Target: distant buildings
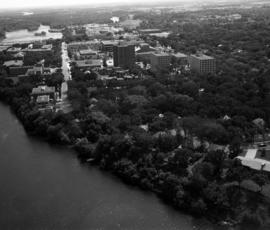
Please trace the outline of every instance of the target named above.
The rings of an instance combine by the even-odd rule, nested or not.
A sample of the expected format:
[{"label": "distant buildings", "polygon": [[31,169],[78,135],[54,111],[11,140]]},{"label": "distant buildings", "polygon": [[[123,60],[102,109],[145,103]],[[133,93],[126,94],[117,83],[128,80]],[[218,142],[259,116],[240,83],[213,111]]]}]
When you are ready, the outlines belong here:
[{"label": "distant buildings", "polygon": [[32,66],[23,66],[19,67],[8,67],[8,71],[7,71],[10,77],[21,76],[25,76],[28,70],[32,68]]},{"label": "distant buildings", "polygon": [[121,27],[122,27],[126,29],[132,30],[135,29],[140,26],[140,25],[142,21],[138,19],[139,20],[137,20],[128,19],[120,23]]},{"label": "distant buildings", "polygon": [[150,62],[151,66],[154,71],[165,69],[169,67],[171,62],[171,55],[167,53],[151,53],[150,56]]},{"label": "distant buildings", "polygon": [[119,21],[119,17],[115,17],[115,16],[109,19],[114,23],[118,23]]},{"label": "distant buildings", "polygon": [[212,57],[202,54],[197,54],[195,55],[191,55],[190,58],[189,63],[190,61],[190,66],[191,70],[201,74],[214,73],[216,72],[216,60]]},{"label": "distant buildings", "polygon": [[30,67],[26,73],[27,76],[42,75],[47,75],[51,74],[51,72],[50,68],[46,68],[45,69],[44,64],[39,63],[35,65],[31,68]]},{"label": "distant buildings", "polygon": [[139,32],[140,34],[145,35],[153,33],[159,33],[162,31],[159,29],[140,29]]},{"label": "distant buildings", "polygon": [[73,42],[68,44],[68,50],[71,52],[75,52],[81,50],[85,50],[89,49],[98,50],[100,45],[100,42],[98,41],[82,41],[80,42]]},{"label": "distant buildings", "polygon": [[114,66],[126,68],[131,67],[135,64],[135,47],[133,44],[125,43],[121,43],[116,45],[113,47],[113,52]]},{"label": "distant buildings", "polygon": [[33,48],[33,44],[31,44],[27,47],[29,48],[21,49],[21,52],[28,53],[40,52],[45,53],[51,53],[53,52],[53,48],[52,44],[43,45],[39,47]]},{"label": "distant buildings", "polygon": [[74,61],[74,62],[79,69],[83,71],[95,68],[101,68],[103,65],[103,61],[100,59],[92,59],[90,60],[82,60]]},{"label": "distant buildings", "polygon": [[123,28],[115,27],[111,25],[107,24],[97,24],[93,23],[95,24],[90,24],[84,25],[84,26],[87,36],[91,37],[98,36],[103,34],[112,33],[112,34],[116,32],[123,31]]},{"label": "distant buildings", "polygon": [[5,66],[8,74],[11,77],[21,77],[28,76],[43,75],[43,76],[47,75],[51,75],[55,70],[52,69],[48,67],[44,67],[44,65],[43,63],[39,63],[33,66],[24,66],[22,60],[10,60],[12,61],[8,61],[2,66]]}]

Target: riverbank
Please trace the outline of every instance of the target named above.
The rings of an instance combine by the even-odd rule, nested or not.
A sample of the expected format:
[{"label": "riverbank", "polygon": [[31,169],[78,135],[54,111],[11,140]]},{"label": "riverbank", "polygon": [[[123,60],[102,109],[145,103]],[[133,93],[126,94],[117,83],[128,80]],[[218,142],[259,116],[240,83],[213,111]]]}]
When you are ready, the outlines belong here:
[{"label": "riverbank", "polygon": [[59,230],[74,229],[88,229],[143,230],[147,229],[164,230],[173,230],[181,228],[181,230],[216,230],[216,227],[204,220],[198,220],[175,210],[163,202],[151,193],[126,185],[108,172],[80,163],[72,150],[68,149],[64,146],[51,145],[35,137],[30,137],[25,131],[22,125],[11,111],[9,106],[0,103],[0,121],[1,125],[0,134],[1,149],[0,160],[0,179],[3,185],[0,191],[1,204],[0,209],[0,229],[20,229],[22,225],[26,229],[55,229]]},{"label": "riverbank", "polygon": [[[72,114],[54,113],[41,113],[35,109],[35,105],[30,103],[29,92],[32,88],[23,84],[15,85],[10,81],[6,79],[1,79],[0,90],[0,100],[4,101],[9,104],[29,134],[40,137],[51,143],[72,146],[78,153],[78,157],[85,161],[91,160],[102,169],[109,171],[121,178],[125,182],[152,191],[168,203],[181,210],[198,217],[205,217],[216,223],[222,222],[231,225],[241,222],[241,224],[252,226],[267,225],[269,220],[266,214],[257,213],[250,216],[249,211],[251,207],[251,202],[263,211],[267,206],[266,200],[258,194],[252,193],[239,188],[237,185],[225,186],[225,181],[217,183],[213,181],[210,176],[206,181],[206,174],[201,174],[194,172],[194,175],[188,175],[185,169],[187,166],[183,164],[186,158],[173,158],[165,162],[163,156],[159,154],[147,149],[152,154],[144,153],[141,147],[146,144],[146,136],[138,136],[133,139],[123,134],[115,132],[104,117],[97,111],[86,111],[87,116],[80,116]],[[240,166],[235,162],[231,162],[229,166],[226,166],[228,170],[233,170]],[[187,152],[178,149],[179,156],[186,156]],[[100,137],[96,138],[97,133],[92,131],[99,130]]]}]

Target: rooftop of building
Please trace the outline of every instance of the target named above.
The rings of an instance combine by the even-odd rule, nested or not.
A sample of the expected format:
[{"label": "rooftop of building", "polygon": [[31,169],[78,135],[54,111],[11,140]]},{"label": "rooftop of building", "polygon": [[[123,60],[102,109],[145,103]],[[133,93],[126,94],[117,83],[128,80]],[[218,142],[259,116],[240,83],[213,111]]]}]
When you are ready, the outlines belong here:
[{"label": "rooftop of building", "polygon": [[111,40],[105,40],[101,42],[103,45],[114,45],[118,44],[119,41]]},{"label": "rooftop of building", "polygon": [[153,52],[157,51],[153,48],[152,48],[148,45],[143,45],[145,46],[141,46],[141,48],[139,48],[135,51],[138,53]]},{"label": "rooftop of building", "polygon": [[210,56],[203,54],[193,54],[195,55],[191,55],[191,57],[194,57],[201,60],[213,60],[214,58]]},{"label": "rooftop of building", "polygon": [[132,42],[128,41],[120,41],[122,42],[118,42],[118,43],[114,45],[118,47],[125,47],[132,46],[136,45]]},{"label": "rooftop of building", "polygon": [[44,45],[40,48],[43,49],[52,49],[53,47],[53,45],[51,44],[48,44]]},{"label": "rooftop of building", "polygon": [[50,99],[49,95],[39,95],[36,100],[37,103],[47,103],[51,100]]},{"label": "rooftop of building", "polygon": [[3,65],[7,67],[9,67],[14,66],[19,67],[23,66],[23,61],[21,60],[12,60],[4,62],[4,64]]},{"label": "rooftop of building", "polygon": [[149,43],[143,42],[138,45],[142,46],[149,46]]},{"label": "rooftop of building", "polygon": [[43,52],[52,51],[52,48],[44,48],[40,47],[42,48],[27,48],[21,50],[24,52]]},{"label": "rooftop of building", "polygon": [[187,55],[183,53],[178,52],[178,53],[173,54],[174,57],[179,58],[187,58]]},{"label": "rooftop of building", "polygon": [[261,171],[261,170],[270,172],[270,162],[268,159],[262,158],[257,156],[258,149],[248,149],[248,150],[245,156],[238,156],[237,158],[241,161],[242,165],[246,166],[253,169]]},{"label": "rooftop of building", "polygon": [[88,50],[81,50],[78,52],[82,55],[93,54],[97,54],[97,52],[91,49],[86,49]]},{"label": "rooftop of building", "polygon": [[75,61],[76,65],[79,67],[89,67],[93,66],[93,67],[97,66],[101,66],[102,64],[102,60],[100,59],[92,59],[90,60],[81,60]]},{"label": "rooftop of building", "polygon": [[46,85],[41,85],[43,86],[39,86],[37,87],[32,89],[32,94],[44,94],[49,93],[47,94],[51,93],[55,93],[55,87],[50,87]]},{"label": "rooftop of building", "polygon": [[93,44],[97,44],[100,42],[98,41],[93,40],[91,41],[86,41],[74,42],[68,43],[68,46],[83,45]]},{"label": "rooftop of building", "polygon": [[19,53],[15,53],[13,56],[16,58],[23,58],[24,57],[24,53],[22,52],[17,52]]},{"label": "rooftop of building", "polygon": [[171,55],[169,53],[161,52],[160,52],[151,53],[155,56],[160,57],[168,57]]}]

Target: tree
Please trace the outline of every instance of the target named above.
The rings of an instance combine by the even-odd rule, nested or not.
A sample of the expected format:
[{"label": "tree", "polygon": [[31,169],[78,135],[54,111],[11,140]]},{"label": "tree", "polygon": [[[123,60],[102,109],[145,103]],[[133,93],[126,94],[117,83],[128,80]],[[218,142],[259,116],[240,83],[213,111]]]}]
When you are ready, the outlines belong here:
[{"label": "tree", "polygon": [[169,159],[168,165],[170,170],[173,172],[178,173],[176,174],[182,175],[186,173],[186,169],[189,165],[189,161],[192,155],[192,151],[188,149],[179,149],[175,150],[174,156],[170,158]]},{"label": "tree", "polygon": [[206,183],[207,181],[212,179],[214,174],[214,165],[211,163],[207,162],[203,162],[195,165],[192,170],[193,174],[193,177],[201,178],[202,182]]},{"label": "tree", "polygon": [[263,173],[256,173],[256,174],[252,176],[252,180],[257,184],[260,186],[260,192],[262,192],[262,190],[263,186],[269,182],[269,178]]},{"label": "tree", "polygon": [[162,180],[161,190],[163,195],[166,200],[172,200],[176,197],[176,193],[179,192],[179,186],[181,186],[181,183],[179,179],[174,175],[170,173],[164,173],[160,175],[160,180]]},{"label": "tree", "polygon": [[201,199],[195,200],[194,199],[191,203],[191,209],[192,213],[199,216],[203,215],[203,213],[207,210],[207,206],[204,201],[204,200],[200,198]]},{"label": "tree", "polygon": [[222,150],[217,150],[215,151],[210,151],[206,156],[205,160],[208,162],[212,163],[213,167],[214,165],[215,170],[214,174],[218,176],[220,175],[224,161],[225,160],[227,156],[225,152]]},{"label": "tree", "polygon": [[167,152],[171,151],[177,147],[177,145],[176,138],[173,136],[169,134],[162,134],[164,135],[159,135],[159,136],[156,142],[159,149],[163,152]]},{"label": "tree", "polygon": [[208,184],[208,185],[203,191],[206,202],[221,209],[228,209],[229,207],[229,202],[227,193],[225,188],[219,185],[215,182],[212,182]]},{"label": "tree", "polygon": [[106,115],[111,116],[114,114],[116,114],[118,110],[118,105],[111,100],[101,99],[97,102],[97,108],[104,112]]}]

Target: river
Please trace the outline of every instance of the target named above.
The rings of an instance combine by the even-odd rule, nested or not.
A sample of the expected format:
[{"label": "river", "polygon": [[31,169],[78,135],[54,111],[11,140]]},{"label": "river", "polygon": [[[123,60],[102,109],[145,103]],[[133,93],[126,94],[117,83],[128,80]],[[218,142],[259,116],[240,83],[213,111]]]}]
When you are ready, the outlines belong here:
[{"label": "river", "polygon": [[53,229],[100,230],[104,229],[112,230],[116,229],[135,230],[192,230],[196,229],[207,230],[218,229],[206,221],[196,219],[177,211],[160,201],[155,195],[124,184],[113,176],[96,168],[81,164],[71,150],[50,145],[27,135],[22,126],[6,105],[0,104],[0,197],[0,229],[11,229],[38,230]]},{"label": "river", "polygon": [[[61,39],[63,35],[62,34],[61,32],[55,32],[57,33],[51,32],[49,32],[51,28],[49,27],[51,26],[44,25],[40,25],[38,29],[34,31],[30,31],[26,29],[18,30],[10,32],[6,32],[5,36],[7,37],[0,43],[6,44],[23,43],[38,41],[50,39]],[[46,35],[44,36],[35,36],[35,33],[40,33],[42,32],[46,32]]]}]

